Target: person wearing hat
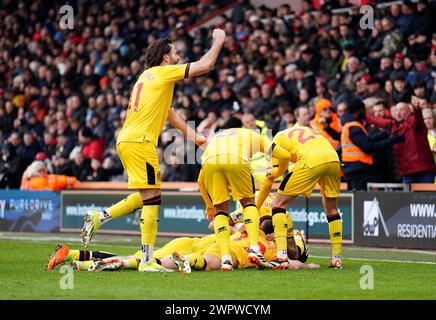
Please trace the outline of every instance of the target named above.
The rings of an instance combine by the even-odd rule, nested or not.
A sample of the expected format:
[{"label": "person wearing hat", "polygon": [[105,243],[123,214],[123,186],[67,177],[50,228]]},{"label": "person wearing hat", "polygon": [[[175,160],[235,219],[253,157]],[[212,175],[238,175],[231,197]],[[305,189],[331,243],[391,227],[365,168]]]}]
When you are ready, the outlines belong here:
[{"label": "person wearing hat", "polygon": [[404,59],[405,57],[403,53],[396,53],[393,58],[393,69],[388,77],[392,80],[396,78],[398,76],[405,76],[406,74],[406,72],[404,68]]},{"label": "person wearing hat", "polygon": [[340,145],[339,141],[340,137],[341,125],[339,119],[333,110],[333,105],[331,101],[324,98],[320,98],[315,104],[316,111],[314,119],[309,123],[311,128],[318,129],[321,133],[330,143],[337,151]]},{"label": "person wearing hat", "polygon": [[369,97],[378,97],[382,96],[383,90],[382,92],[381,85],[381,80],[377,77],[370,77],[370,78],[366,83]]},{"label": "person wearing hat", "polygon": [[404,141],[404,136],[394,136],[389,138],[387,132],[383,131],[378,136],[369,137],[366,129],[363,124],[365,117],[365,105],[361,99],[354,98],[347,101],[347,110],[341,119],[342,123],[341,142],[341,154],[345,178],[350,190],[366,190],[371,167],[374,162],[371,152],[382,150],[391,145]]}]

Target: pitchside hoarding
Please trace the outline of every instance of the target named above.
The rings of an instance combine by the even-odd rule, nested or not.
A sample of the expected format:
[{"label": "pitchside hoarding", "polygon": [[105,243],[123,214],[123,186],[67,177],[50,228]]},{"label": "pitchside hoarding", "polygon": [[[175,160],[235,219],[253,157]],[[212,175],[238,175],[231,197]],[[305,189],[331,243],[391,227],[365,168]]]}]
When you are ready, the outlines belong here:
[{"label": "pitchside hoarding", "polygon": [[11,190],[0,190],[0,231],[7,231],[34,232],[58,232],[60,223],[60,197],[59,193],[48,191],[33,191]]},{"label": "pitchside hoarding", "polygon": [[[161,210],[159,216],[159,234],[164,235],[195,234],[207,234],[211,232],[208,229],[208,221],[204,213],[204,203],[199,192],[164,192],[162,194],[162,201]],[[131,193],[119,191],[113,192],[107,191],[103,192],[81,191],[83,192],[71,191],[64,191],[62,194],[62,208],[61,231],[76,231],[82,228],[83,224],[83,216],[86,211],[91,210],[96,210],[101,211],[121,200]],[[132,214],[127,215],[118,219],[113,219],[102,226],[102,231],[117,233],[126,233],[139,232],[139,223],[142,209],[138,209]],[[235,209],[234,202],[230,208]]]},{"label": "pitchside hoarding", "polygon": [[436,249],[436,192],[416,192],[412,193],[406,192],[356,192],[355,197],[355,243],[359,245],[403,248],[426,249]]},{"label": "pitchside hoarding", "polygon": [[[309,215],[306,214],[306,198],[302,196],[298,197],[289,207],[288,210],[290,213],[295,229],[302,230],[307,233],[308,233],[309,239],[329,239],[328,222],[322,204],[322,198],[320,194],[312,194],[308,201],[309,209]],[[353,195],[350,193],[341,193],[339,200],[339,213],[341,216],[343,223],[343,240],[353,241]],[[308,232],[306,229],[306,225],[308,225]],[[308,217],[308,223],[306,222]]]},{"label": "pitchside hoarding", "polygon": [[[199,192],[164,192],[162,194],[162,203],[159,218],[159,234],[173,236],[187,234],[208,234],[212,231],[207,230],[208,222],[204,214],[204,203]],[[88,210],[96,210],[100,211],[117,202],[127,196],[130,192],[93,192],[63,191],[62,198],[61,231],[79,231],[83,225],[83,215]],[[314,194],[309,200],[309,235],[311,239],[328,239],[328,226],[322,205],[320,194]],[[134,213],[108,222],[102,227],[102,231],[114,233],[139,233],[139,221],[141,213],[140,209]],[[342,194],[339,201],[340,211],[344,223],[343,240],[352,240],[352,228],[353,224],[352,217],[352,194]],[[306,201],[304,197],[298,197],[289,210],[293,219],[295,229],[306,230]],[[232,201],[229,209],[234,210],[237,205]]]}]

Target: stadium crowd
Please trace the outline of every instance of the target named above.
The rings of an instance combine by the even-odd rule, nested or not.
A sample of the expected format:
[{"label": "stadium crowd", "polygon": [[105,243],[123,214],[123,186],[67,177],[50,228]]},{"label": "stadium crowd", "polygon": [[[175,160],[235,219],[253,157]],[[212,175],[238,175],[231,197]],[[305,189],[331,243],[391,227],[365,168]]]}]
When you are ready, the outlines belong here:
[{"label": "stadium crowd", "polygon": [[[144,53],[148,44],[161,37],[171,37],[186,62],[198,60],[210,45],[210,34],[214,27],[224,28],[227,36],[216,70],[200,78],[187,79],[176,86],[173,105],[187,120],[195,122],[196,130],[207,136],[221,129],[242,126],[274,133],[295,125],[309,125],[320,130],[341,154],[342,127],[355,119],[366,126],[361,132],[347,131],[346,138],[355,136],[365,153],[372,154],[373,163],[344,165],[344,180],[353,179],[352,188],[362,189],[361,180],[377,182],[434,182],[436,153],[436,26],[431,19],[436,16],[436,3],[427,1],[395,3],[375,10],[374,28],[364,29],[359,26],[361,17],[358,7],[350,7],[348,1],[326,1],[317,12],[308,1],[303,1],[303,11],[294,13],[287,4],[271,9],[265,6],[254,7],[247,1],[239,1],[229,17],[221,15],[214,26],[188,29],[203,18],[223,7],[231,1],[131,1],[70,1],[75,13],[73,29],[61,29],[59,7],[50,1],[37,0],[28,5],[26,1],[2,0],[0,8],[0,187],[20,188],[22,173],[35,160],[44,162],[49,173],[76,177],[80,181],[101,181],[126,180],[114,143],[124,120],[132,86],[143,69]],[[162,181],[196,181],[200,165],[185,164],[187,151],[174,153],[163,162],[166,147],[170,144],[183,146],[183,139],[170,137],[164,130],[159,145]],[[348,8],[348,12],[332,13],[331,9]]]}]

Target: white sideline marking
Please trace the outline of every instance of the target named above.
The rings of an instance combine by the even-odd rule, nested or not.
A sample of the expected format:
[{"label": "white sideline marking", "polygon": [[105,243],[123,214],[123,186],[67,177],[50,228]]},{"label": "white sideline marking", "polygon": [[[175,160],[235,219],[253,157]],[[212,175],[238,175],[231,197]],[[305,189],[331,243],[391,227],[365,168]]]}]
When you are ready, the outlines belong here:
[{"label": "white sideline marking", "polygon": [[[80,237],[70,237],[50,236],[36,237],[32,236],[6,235],[0,232],[0,240],[18,240],[31,241],[46,242],[57,241],[65,243],[82,243]],[[426,261],[395,260],[383,259],[355,258],[350,257],[345,257],[344,261],[345,260],[365,261],[384,262],[402,263],[421,264],[425,264],[436,265],[436,262]],[[417,250],[403,249],[391,249],[369,248],[360,248],[360,247],[353,250],[361,250],[366,251],[375,249],[402,252],[411,252],[415,253],[424,254],[436,255],[436,252],[421,251]],[[117,243],[108,243],[106,242],[100,243],[100,241],[93,239],[93,244],[104,247],[109,247],[113,246],[130,248],[135,246],[137,244],[133,243],[129,245],[127,244],[131,241],[127,239],[123,240],[127,243],[121,245]],[[323,259],[332,259],[328,256],[320,256],[310,255],[310,257],[318,258]]]},{"label": "white sideline marking", "polygon": [[377,251],[381,251],[400,252],[406,252],[422,254],[435,255],[436,255],[436,251],[425,251],[410,249],[404,249],[386,248],[382,248],[364,247],[351,247],[346,249],[351,250],[370,251],[372,252]]},{"label": "white sideline marking", "polygon": [[[0,240],[15,240],[28,241],[47,242],[51,242],[56,241],[64,243],[77,243],[82,244],[81,240],[80,238],[72,237],[55,237],[57,236],[49,237],[43,237],[21,236],[13,236],[0,234]],[[115,242],[113,243],[108,242],[100,243],[101,242],[97,240],[93,240],[92,244],[95,244],[99,246],[104,246],[109,247],[113,246],[122,247],[126,247],[130,248],[135,245],[135,243],[130,244],[132,245],[127,245],[128,242],[131,242],[126,240],[126,244],[121,245]]]},{"label": "white sideline marking", "polygon": [[[403,263],[418,264],[425,264],[436,265],[436,262],[424,261],[417,261],[403,260],[399,260],[379,259],[359,258],[346,257],[345,256],[344,261],[348,260],[363,261],[383,262]],[[309,257],[325,259],[331,259],[331,257],[325,256],[319,256],[309,255]]]}]

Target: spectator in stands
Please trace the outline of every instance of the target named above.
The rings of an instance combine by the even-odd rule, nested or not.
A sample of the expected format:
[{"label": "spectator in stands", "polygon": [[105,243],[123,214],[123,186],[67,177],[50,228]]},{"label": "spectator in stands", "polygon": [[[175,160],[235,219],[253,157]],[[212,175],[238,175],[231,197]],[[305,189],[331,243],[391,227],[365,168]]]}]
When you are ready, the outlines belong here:
[{"label": "spectator in stands", "polygon": [[242,123],[244,128],[250,129],[256,131],[263,136],[268,138],[268,128],[264,120],[256,120],[256,119],[253,114],[249,113],[245,113],[242,118]]},{"label": "spectator in stands", "polygon": [[46,130],[43,135],[42,147],[42,151],[50,158],[55,155],[56,151],[57,142],[54,136],[50,131]]},{"label": "spectator in stands", "polygon": [[403,47],[403,36],[400,30],[395,27],[394,23],[390,17],[386,16],[382,18],[381,24],[384,33],[383,40],[383,48],[379,51],[374,51],[369,54],[373,58],[380,58],[383,56],[391,56],[395,53],[401,51]]},{"label": "spectator in stands", "polygon": [[337,106],[336,110],[336,114],[339,119],[341,119],[344,114],[347,110],[347,104],[346,102],[342,102]]},{"label": "spectator in stands", "polygon": [[342,83],[348,90],[353,91],[356,89],[356,83],[365,75],[364,68],[359,59],[355,57],[351,57],[348,62],[347,69],[347,70],[344,75],[344,79],[343,79]]},{"label": "spectator in stands", "polygon": [[328,99],[321,98],[315,103],[316,113],[314,119],[310,123],[311,127],[319,130],[323,135],[331,143],[335,150],[339,150],[340,143],[340,139],[341,125],[340,120],[337,116],[333,110],[333,104]]},{"label": "spectator in stands", "polygon": [[91,173],[90,159],[89,158],[85,158],[81,151],[74,153],[74,157],[73,160],[70,160],[69,165],[69,171],[73,176],[77,177],[78,182],[79,181],[86,181],[86,179]]},{"label": "spectator in stands", "polygon": [[398,25],[399,29],[404,36],[407,37],[412,33],[415,21],[417,17],[415,4],[411,1],[409,0],[405,0],[401,6],[401,13],[402,13],[396,20],[396,24]]},{"label": "spectator in stands", "polygon": [[332,101],[333,105],[337,107],[339,104],[348,100],[350,96],[349,92],[343,85],[342,87],[340,83],[337,79],[333,79],[329,81],[328,86],[328,92],[330,96],[330,100]]},{"label": "spectator in stands", "polygon": [[232,88],[234,92],[238,94],[249,88],[251,84],[253,84],[254,81],[252,77],[248,74],[248,72],[247,68],[245,64],[242,63],[236,66],[236,79],[235,83]]},{"label": "spectator in stands", "polygon": [[389,138],[387,132],[380,132],[380,134],[369,137],[363,123],[365,116],[365,106],[361,99],[351,99],[347,104],[347,112],[343,115],[342,119],[341,145],[343,169],[348,186],[350,190],[366,190],[368,181],[370,183],[370,169],[374,162],[371,152],[384,150],[387,146],[404,141],[404,136],[397,136]]},{"label": "spectator in stands", "polygon": [[421,111],[417,105],[410,106],[408,103],[401,102],[396,105],[396,110],[393,115],[394,119],[383,119],[367,113],[366,118],[369,123],[381,128],[389,128],[391,135],[404,135],[405,141],[401,143],[394,145],[393,149],[397,163],[399,172],[403,179],[403,183],[409,184],[412,183],[432,183],[435,178],[435,165],[432,153],[428,142],[427,131]]},{"label": "spectator in stands", "polygon": [[310,118],[310,112],[308,107],[306,106],[299,106],[301,107],[296,108],[294,112],[294,114],[296,121],[294,125],[294,127],[296,127],[309,126]]},{"label": "spectator in stands", "polygon": [[410,88],[406,81],[405,77],[401,75],[398,75],[394,80],[394,89],[392,95],[393,103],[396,104],[400,102],[402,102],[409,103],[411,99],[411,95],[412,93]]},{"label": "spectator in stands", "polygon": [[79,143],[81,144],[82,148],[82,152],[84,157],[89,159],[96,158],[102,159],[103,157],[103,140],[100,138],[94,136],[90,128],[84,127],[86,128],[81,129],[79,133]]},{"label": "spectator in stands", "polygon": [[432,34],[435,30],[434,25],[435,10],[434,6],[430,5],[428,0],[422,0],[417,3],[417,16],[414,22],[413,28],[412,29],[417,33],[425,35],[430,38]]},{"label": "spectator in stands", "polygon": [[22,171],[23,173],[21,159],[16,153],[15,149],[12,144],[6,143],[8,144],[3,145],[1,150],[0,165],[0,189],[6,189],[8,188],[13,189],[19,188],[20,184],[21,177]]},{"label": "spectator in stands", "polygon": [[[376,151],[372,153],[373,157],[374,163],[370,170],[370,181],[382,183],[383,182],[401,182],[401,179],[398,178],[397,168],[395,164],[395,159],[392,148],[391,146],[388,146],[383,150]],[[378,100],[374,103],[371,114],[377,117],[388,119],[387,106],[383,100]],[[368,134],[371,138],[380,134],[384,130],[381,130],[375,126],[370,124],[366,124],[365,128],[367,129]]]},{"label": "spectator in stands", "polygon": [[36,154],[41,150],[39,143],[35,140],[33,136],[30,132],[26,132],[23,136],[23,141],[24,145],[22,151],[20,155],[24,164],[24,166],[26,166],[33,162],[34,159]]},{"label": "spectator in stands", "polygon": [[[217,62],[217,71],[195,80],[188,79],[176,85],[176,106],[185,109],[189,119],[194,119],[198,124],[209,116],[218,122],[211,131],[231,125],[229,119],[238,120],[247,109],[275,131],[292,124],[295,106],[306,105],[307,96],[310,113],[314,115],[314,102],[320,98],[328,98],[339,113],[341,103],[356,95],[363,98],[381,95],[387,104],[387,113],[394,103],[411,100],[412,88],[419,79],[425,81],[427,101],[417,92],[419,107],[424,108],[432,104],[436,107],[436,87],[433,75],[436,71],[436,40],[434,24],[434,2],[420,1],[415,5],[408,2],[404,5],[392,4],[388,10],[374,6],[375,14],[374,27],[371,31],[358,28],[360,16],[356,7],[349,13],[335,14],[325,9],[349,7],[349,1],[323,1],[323,10],[319,16],[309,11],[310,5],[304,1],[304,11],[289,21],[285,16],[291,13],[290,5],[281,5],[276,11],[256,7],[248,1],[239,4],[232,17],[221,16],[216,20],[226,29],[228,36],[223,53]],[[144,48],[153,40],[164,35],[170,35],[188,60],[200,54],[207,45],[204,41],[214,27],[193,28],[194,37],[187,33],[188,29],[218,7],[215,3],[207,4],[193,1],[183,4],[183,11],[171,1],[127,2],[120,6],[116,0],[79,2],[74,23],[82,29],[60,30],[53,15],[34,14],[42,10],[38,1],[29,7],[21,0],[9,1],[2,9],[2,22],[0,26],[0,39],[3,54],[0,64],[0,141],[3,146],[9,138],[18,142],[14,147],[16,155],[22,154],[24,146],[21,141],[25,132],[30,132],[45,151],[47,146],[43,143],[45,132],[50,132],[53,141],[68,139],[58,157],[69,166],[68,157],[74,158],[77,149],[71,150],[70,145],[78,145],[79,133],[86,123],[96,135],[102,138],[105,158],[114,145],[113,134],[124,121],[131,87],[144,68]],[[260,88],[260,99],[250,97],[250,89],[254,84]],[[377,83],[357,81],[363,76],[380,80],[380,90]],[[46,2],[43,12],[55,12],[57,7]],[[402,75],[406,84],[397,85],[394,93],[394,81]],[[21,21],[29,21],[29,28],[15,28]],[[239,105],[240,111],[232,111],[235,100]],[[290,107],[278,108],[284,101],[290,103]],[[120,162],[116,155],[107,161]],[[327,92],[323,92],[322,82],[326,84]],[[202,125],[212,126],[209,119]]]},{"label": "spectator in stands", "polygon": [[91,159],[91,170],[85,181],[108,181],[108,175],[106,171],[102,166],[102,164],[99,158],[95,158]]},{"label": "spectator in stands", "polygon": [[340,67],[342,63],[342,58],[340,49],[339,45],[334,42],[330,45],[330,55],[327,59],[325,63],[325,76],[328,81],[335,79],[337,75],[340,70]]}]

